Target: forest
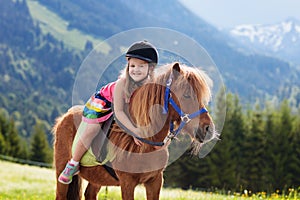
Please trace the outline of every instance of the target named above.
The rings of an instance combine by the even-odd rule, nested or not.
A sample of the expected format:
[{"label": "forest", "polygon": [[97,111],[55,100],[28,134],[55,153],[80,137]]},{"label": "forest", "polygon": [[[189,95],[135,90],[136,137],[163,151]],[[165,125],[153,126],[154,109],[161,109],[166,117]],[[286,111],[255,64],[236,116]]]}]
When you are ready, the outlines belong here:
[{"label": "forest", "polygon": [[227,97],[226,117],[224,127],[221,134],[221,139],[215,146],[209,155],[202,159],[192,158],[188,155],[185,155],[166,170],[166,184],[173,186],[185,188],[193,187],[200,188],[211,189],[215,188],[234,191],[242,191],[245,189],[255,192],[262,191],[272,192],[276,190],[281,190],[293,187],[297,188],[300,184],[300,148],[299,144],[300,140],[300,109],[293,111],[286,100],[279,105],[275,106],[269,102],[262,107],[258,104],[250,106],[246,109],[242,108],[237,95],[232,94],[228,94]]}]

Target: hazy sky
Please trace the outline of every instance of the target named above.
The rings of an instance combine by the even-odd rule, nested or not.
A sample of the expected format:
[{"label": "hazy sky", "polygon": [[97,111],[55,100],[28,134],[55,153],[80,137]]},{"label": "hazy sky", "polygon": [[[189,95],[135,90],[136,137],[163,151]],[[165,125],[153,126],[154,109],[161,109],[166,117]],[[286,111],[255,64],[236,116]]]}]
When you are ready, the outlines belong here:
[{"label": "hazy sky", "polygon": [[289,17],[293,17],[300,20],[300,0],[236,0],[179,0],[206,21],[215,26],[221,28],[228,28],[232,27],[236,25],[245,24],[270,24],[277,23],[281,22],[285,20]]}]

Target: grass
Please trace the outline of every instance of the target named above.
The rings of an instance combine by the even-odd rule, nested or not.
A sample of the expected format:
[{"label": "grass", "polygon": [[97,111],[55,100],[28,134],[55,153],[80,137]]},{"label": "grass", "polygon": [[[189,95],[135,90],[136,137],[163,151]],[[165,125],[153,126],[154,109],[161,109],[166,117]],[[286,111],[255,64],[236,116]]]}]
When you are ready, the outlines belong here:
[{"label": "grass", "polygon": [[[33,0],[27,0],[28,5],[30,13],[35,21],[38,22],[42,30],[42,32],[46,34],[49,33],[55,37],[58,41],[63,41],[66,46],[80,50],[83,50],[85,46],[87,40],[91,41],[93,44],[95,46],[104,40],[86,34],[76,29],[68,29],[68,22],[66,21],[56,14],[48,9],[37,1]],[[108,53],[110,49],[110,45],[106,45],[101,48],[102,53]]]},{"label": "grass", "polygon": [[0,199],[9,199],[7,200],[14,199],[25,199],[29,200],[44,199],[54,199],[55,184],[55,179],[54,170],[50,169],[31,166],[12,163],[4,161],[0,161],[0,166],[1,170],[0,173],[1,177],[0,182]]},{"label": "grass", "polygon": [[[44,168],[33,166],[18,164],[0,160],[0,200],[44,200],[55,199],[55,174],[54,169]],[[278,193],[272,194],[271,196],[267,197],[265,193],[261,193],[255,194],[250,197],[246,193],[242,194],[235,194],[227,195],[212,193],[189,190],[173,189],[163,188],[161,192],[161,200],[201,200],[205,199],[216,200],[246,200],[270,199],[274,200],[289,199],[294,199],[292,200],[300,199],[300,195],[299,190],[297,191],[292,190],[287,194],[283,196]],[[120,187],[103,187],[99,194],[99,199],[114,200],[121,199]],[[140,186],[135,189],[135,200],[145,200],[145,191],[144,187]]]}]

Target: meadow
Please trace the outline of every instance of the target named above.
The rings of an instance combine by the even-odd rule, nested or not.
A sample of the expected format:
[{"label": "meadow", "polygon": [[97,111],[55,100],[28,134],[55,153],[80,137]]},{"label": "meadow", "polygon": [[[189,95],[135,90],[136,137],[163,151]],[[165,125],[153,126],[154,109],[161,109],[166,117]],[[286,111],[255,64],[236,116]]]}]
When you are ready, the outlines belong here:
[{"label": "meadow", "polygon": [[[44,200],[55,199],[55,173],[54,169],[44,168],[33,166],[18,164],[0,160],[0,177],[1,175],[0,184],[0,200]],[[247,199],[251,200],[260,199],[300,199],[299,191],[291,191],[286,195],[280,195],[277,193],[268,196],[264,193],[254,194],[250,198],[246,190],[243,194],[232,193],[226,195],[222,194],[203,192],[192,190],[171,189],[163,188],[161,194],[161,200],[200,200],[204,199],[217,200],[234,200]],[[119,187],[103,187],[99,194],[99,199],[114,200],[121,199]],[[135,199],[140,200],[145,199],[145,189],[140,185],[135,192]]]}]

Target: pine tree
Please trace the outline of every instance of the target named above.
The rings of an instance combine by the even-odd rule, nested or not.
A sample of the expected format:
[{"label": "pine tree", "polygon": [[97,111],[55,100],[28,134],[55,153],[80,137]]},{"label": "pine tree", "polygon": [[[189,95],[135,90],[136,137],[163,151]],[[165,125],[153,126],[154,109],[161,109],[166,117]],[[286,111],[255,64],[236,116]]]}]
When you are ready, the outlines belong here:
[{"label": "pine tree", "polygon": [[21,139],[15,126],[14,120],[12,119],[10,119],[8,129],[8,131],[6,135],[7,136],[6,143],[9,144],[9,148],[7,154],[8,155],[14,157],[20,157],[22,153],[21,150]]},{"label": "pine tree", "polygon": [[10,146],[6,141],[8,129],[8,122],[3,111],[4,110],[0,110],[0,153],[6,155]]},{"label": "pine tree", "polygon": [[4,154],[5,152],[5,150],[6,146],[4,137],[2,133],[1,128],[0,129],[0,154]]},{"label": "pine tree", "polygon": [[254,110],[249,117],[250,125],[246,135],[245,141],[244,158],[247,162],[247,165],[245,165],[245,174],[244,178],[247,182],[246,188],[254,192],[260,191],[261,189],[265,190],[264,181],[265,183],[264,170],[266,165],[264,161],[265,155],[265,148],[266,144],[264,128],[263,114],[258,103]]},{"label": "pine tree", "polygon": [[267,164],[264,170],[264,172],[266,179],[266,191],[271,194],[274,190],[273,185],[275,181],[274,172],[274,164],[275,166],[274,158],[273,153],[274,155],[274,147],[275,143],[274,143],[276,132],[278,128],[278,123],[277,116],[275,110],[271,106],[267,104],[266,106],[265,113],[266,117],[265,122],[265,126],[264,130],[266,137],[265,159],[265,163]]},{"label": "pine tree", "polygon": [[233,134],[233,138],[232,138],[234,142],[232,152],[231,151],[233,158],[234,156],[235,164],[235,189],[239,189],[243,185],[243,181],[242,179],[244,172],[245,167],[247,164],[244,159],[244,153],[245,133],[245,122],[243,114],[242,106],[240,104],[238,96],[235,96],[233,102],[234,100],[234,108],[232,114],[232,120],[227,123],[231,123]]},{"label": "pine tree", "polygon": [[236,170],[238,165],[237,160],[236,152],[238,152],[236,142],[234,136],[241,133],[235,133],[240,130],[235,126],[239,126],[241,122],[242,124],[242,119],[237,117],[234,113],[236,113],[239,108],[239,105],[235,105],[236,101],[235,102],[235,98],[239,98],[228,93],[226,101],[226,117],[223,129],[221,135],[221,141],[218,142],[207,158],[209,165],[209,175],[212,186],[224,189],[230,189],[236,187]]},{"label": "pine tree", "polygon": [[282,188],[291,186],[292,182],[292,179],[294,175],[291,171],[294,159],[294,148],[293,150],[294,144],[293,129],[294,117],[291,113],[291,109],[287,100],[284,100],[282,104],[280,110],[280,130],[282,145],[281,143],[282,154],[282,158],[284,162],[284,166],[282,174],[280,174],[282,178],[280,183],[281,183]]},{"label": "pine tree", "polygon": [[292,175],[291,179],[292,183],[291,187],[296,188],[300,186],[300,145],[300,108],[299,108],[297,117],[296,118],[293,125],[292,136],[292,147],[293,151],[291,153],[291,160],[289,164],[289,171]]},{"label": "pine tree", "polygon": [[43,127],[40,123],[37,123],[34,127],[34,131],[32,136],[31,147],[31,152],[30,159],[34,161],[48,163],[52,162],[51,161],[51,150],[48,143],[47,139],[46,134]]},{"label": "pine tree", "polygon": [[272,135],[267,137],[271,137],[268,142],[268,161],[270,168],[270,173],[269,177],[271,180],[271,188],[274,190],[281,190],[291,183],[290,171],[288,173],[288,167],[290,163],[290,155],[292,152],[292,148],[291,144],[294,142],[291,139],[292,124],[292,120],[291,111],[286,100],[282,102],[280,110],[277,110],[276,115],[274,113],[274,123],[273,121],[274,127],[273,133],[267,133]]},{"label": "pine tree", "polygon": [[181,187],[182,168],[181,168],[182,156],[180,158],[167,167],[164,173],[164,184],[168,187]]},{"label": "pine tree", "polygon": [[22,139],[20,143],[20,149],[22,153],[21,154],[19,157],[21,159],[28,160],[29,158],[30,148],[28,144],[28,141],[24,139]]},{"label": "pine tree", "polygon": [[[193,175],[196,175],[195,185],[199,188],[207,188],[207,189],[211,188],[212,184],[211,185],[210,172],[210,167],[209,162],[208,164],[210,154],[207,154],[209,155],[205,157],[200,159],[198,157],[197,160],[195,162],[197,163],[195,167],[197,168],[197,172],[199,172]],[[192,162],[191,163],[192,165]]]}]

